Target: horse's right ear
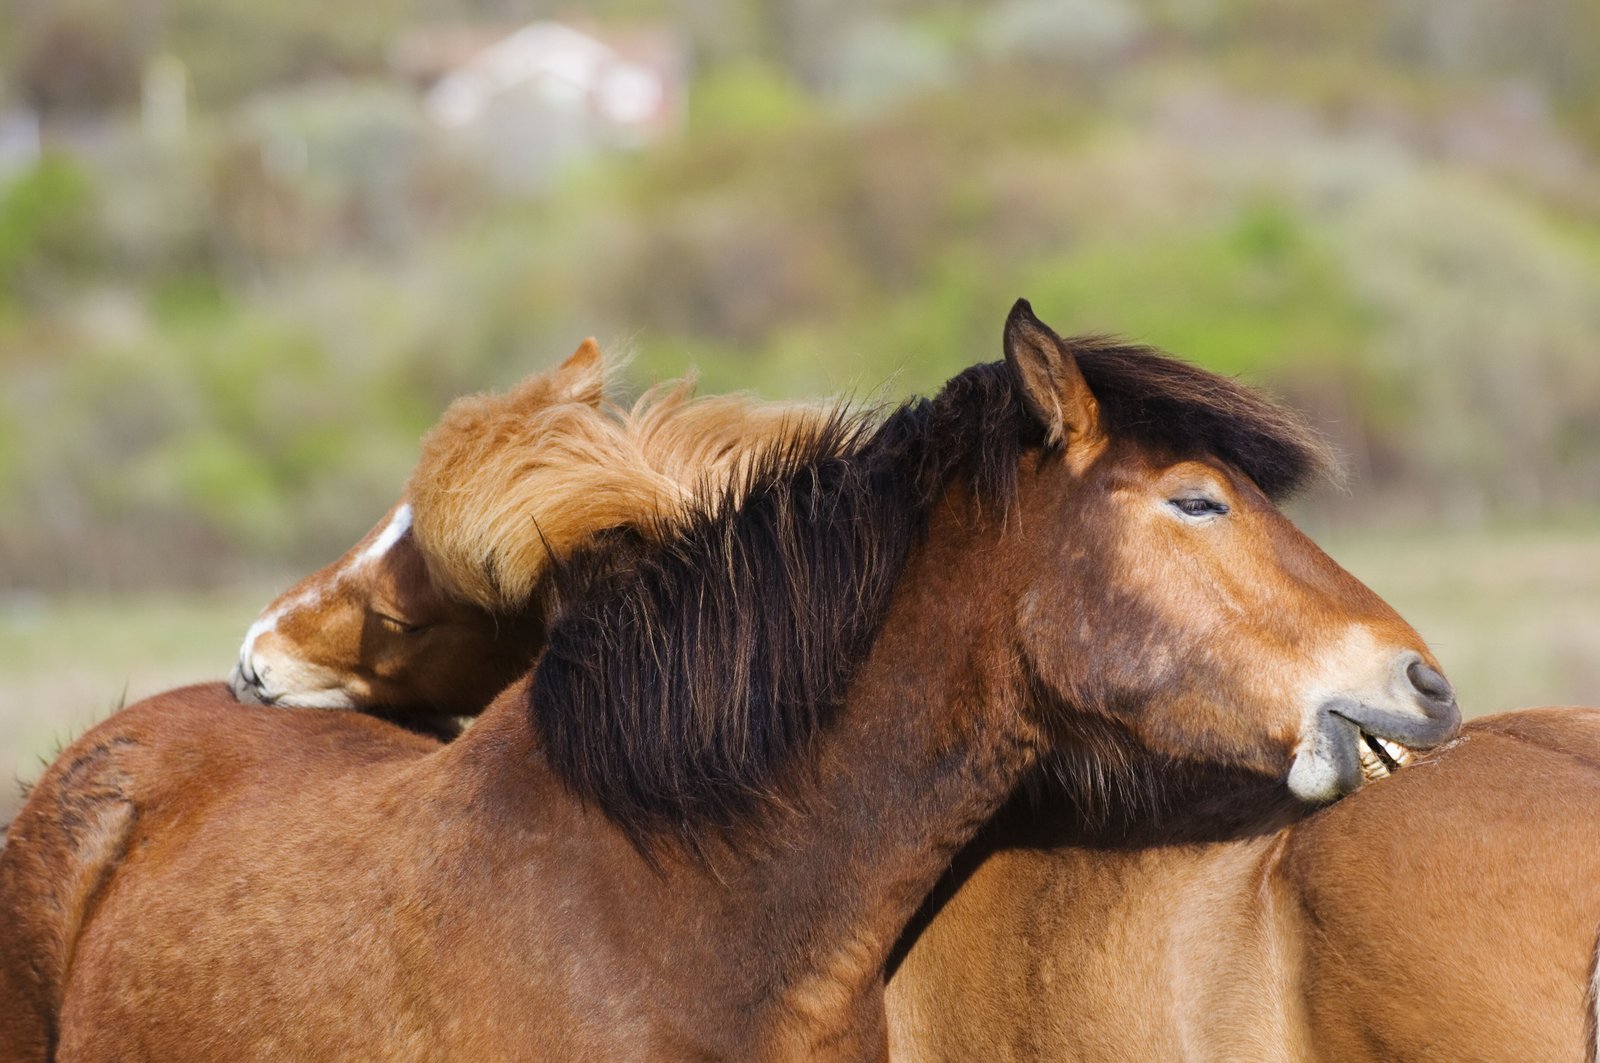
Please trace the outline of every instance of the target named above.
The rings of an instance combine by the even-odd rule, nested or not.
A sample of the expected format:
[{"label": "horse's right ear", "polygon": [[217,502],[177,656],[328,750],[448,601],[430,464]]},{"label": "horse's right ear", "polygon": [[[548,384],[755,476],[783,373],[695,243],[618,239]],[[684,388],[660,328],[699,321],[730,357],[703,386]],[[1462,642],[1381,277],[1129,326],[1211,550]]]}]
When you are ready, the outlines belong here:
[{"label": "horse's right ear", "polygon": [[1044,429],[1048,444],[1073,449],[1098,435],[1098,405],[1079,369],[1071,351],[1055,332],[1036,317],[1027,299],[1018,299],[1008,316],[1004,331],[1004,352],[1005,360],[1026,406]]},{"label": "horse's right ear", "polygon": [[555,371],[554,382],[563,397],[569,401],[578,401],[598,408],[604,395],[605,375],[603,355],[595,339],[590,337],[583,340],[575,352]]}]

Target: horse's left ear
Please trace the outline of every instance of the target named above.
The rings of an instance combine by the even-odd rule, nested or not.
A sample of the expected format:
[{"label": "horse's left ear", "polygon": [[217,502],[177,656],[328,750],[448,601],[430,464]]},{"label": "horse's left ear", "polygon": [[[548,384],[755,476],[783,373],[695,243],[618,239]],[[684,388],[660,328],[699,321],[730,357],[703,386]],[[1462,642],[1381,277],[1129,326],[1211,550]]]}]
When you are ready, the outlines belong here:
[{"label": "horse's left ear", "polygon": [[1055,332],[1036,317],[1027,299],[1018,299],[1008,316],[1004,331],[1004,353],[1006,362],[1026,405],[1044,429],[1048,443],[1070,449],[1095,437],[1098,432],[1098,404],[1083,377],[1071,351]]},{"label": "horse's left ear", "polygon": [[577,349],[556,371],[554,383],[568,401],[578,401],[598,408],[603,398],[605,379],[603,355],[595,339],[590,337],[583,340]]}]

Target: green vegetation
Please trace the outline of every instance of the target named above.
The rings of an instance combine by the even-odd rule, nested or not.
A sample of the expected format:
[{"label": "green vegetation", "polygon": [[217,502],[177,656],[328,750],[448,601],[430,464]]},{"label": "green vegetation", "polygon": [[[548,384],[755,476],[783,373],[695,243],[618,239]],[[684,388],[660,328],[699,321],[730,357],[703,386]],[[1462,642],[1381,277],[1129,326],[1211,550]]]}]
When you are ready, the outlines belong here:
[{"label": "green vegetation", "polygon": [[[594,158],[533,189],[497,184],[426,119],[414,90],[388,71],[392,44],[427,24],[537,17],[536,4],[263,5],[255,0],[24,1],[0,38],[11,98],[40,108],[53,149],[32,169],[0,177],[0,589],[101,591],[226,584],[268,567],[295,571],[334,555],[394,498],[422,431],[452,397],[552,364],[586,334],[635,351],[638,383],[700,365],[708,386],[787,395],[843,390],[871,399],[927,387],[994,350],[999,320],[1018,294],[1066,331],[1116,331],[1272,386],[1309,411],[1351,458],[1353,494],[1315,497],[1307,511],[1332,524],[1529,521],[1600,505],[1600,72],[1594,5],[1548,0],[1520,8],[1511,34],[1498,7],[1476,1],[1165,4],[1086,0],[853,4],[736,0],[686,6],[627,0],[590,5],[596,17],[662,21],[685,34],[696,60],[683,133],[649,150]],[[183,139],[145,136],[138,125],[138,69],[162,55],[188,69],[194,103]]]}]

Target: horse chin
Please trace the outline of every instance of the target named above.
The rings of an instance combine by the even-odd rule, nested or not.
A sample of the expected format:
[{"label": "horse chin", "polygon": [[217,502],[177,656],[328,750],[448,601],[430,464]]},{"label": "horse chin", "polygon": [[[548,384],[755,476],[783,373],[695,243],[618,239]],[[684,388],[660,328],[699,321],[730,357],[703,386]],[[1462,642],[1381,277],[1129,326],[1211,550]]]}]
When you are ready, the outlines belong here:
[{"label": "horse chin", "polygon": [[1359,758],[1354,752],[1355,735],[1351,735],[1349,744],[1352,750],[1347,754],[1340,748],[1331,748],[1323,741],[1316,739],[1296,754],[1287,777],[1288,788],[1295,797],[1306,803],[1319,804],[1331,802],[1358,788],[1362,781]]},{"label": "horse chin", "polygon": [[361,709],[363,704],[347,690],[338,687],[306,691],[297,691],[275,694],[261,686],[243,681],[236,667],[228,682],[229,688],[235,699],[242,704],[259,706],[334,710]]},{"label": "horse chin", "polygon": [[235,699],[244,704],[276,707],[339,710],[360,709],[364,707],[360,694],[361,684],[349,679],[337,671],[284,658],[275,658],[263,665],[257,659],[248,662],[241,658],[229,675],[228,686]]}]

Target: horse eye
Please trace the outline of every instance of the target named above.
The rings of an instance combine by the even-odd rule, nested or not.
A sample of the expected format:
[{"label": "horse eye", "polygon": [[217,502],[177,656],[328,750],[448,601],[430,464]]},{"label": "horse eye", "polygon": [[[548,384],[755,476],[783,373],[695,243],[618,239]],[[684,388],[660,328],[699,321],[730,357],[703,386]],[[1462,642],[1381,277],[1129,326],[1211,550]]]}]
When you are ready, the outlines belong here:
[{"label": "horse eye", "polygon": [[404,635],[413,635],[421,632],[426,629],[427,625],[410,623],[386,614],[374,613],[381,624],[393,632]]},{"label": "horse eye", "polygon": [[1171,504],[1186,516],[1193,517],[1217,516],[1225,514],[1229,511],[1228,506],[1224,503],[1203,497],[1188,497],[1169,500]]}]

